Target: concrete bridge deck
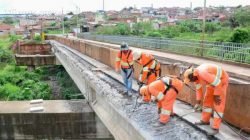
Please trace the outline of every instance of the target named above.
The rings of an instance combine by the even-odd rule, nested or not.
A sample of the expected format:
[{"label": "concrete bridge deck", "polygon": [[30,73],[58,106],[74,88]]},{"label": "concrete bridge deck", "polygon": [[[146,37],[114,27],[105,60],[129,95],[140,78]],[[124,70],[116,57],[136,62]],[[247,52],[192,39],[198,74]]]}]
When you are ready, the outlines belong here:
[{"label": "concrete bridge deck", "polygon": [[[121,90],[122,85],[113,80],[115,79],[121,80],[121,77],[113,71],[107,66],[95,60],[84,55],[77,51],[57,42],[52,41],[55,51],[57,57],[68,72],[79,88],[91,104],[90,104],[94,110],[111,132],[116,139],[210,139],[207,136],[200,132],[195,130],[193,127],[186,123],[177,119],[176,117],[172,118],[168,125],[162,126],[158,126],[158,116],[154,104],[144,104],[140,106],[134,111],[134,99],[124,98],[119,93]],[[220,139],[241,139],[239,137],[227,128],[220,132],[223,132],[213,137]],[[190,107],[180,102],[176,102],[175,109],[177,114],[186,115],[182,113],[188,113],[187,110],[190,111]],[[194,119],[198,119],[199,114],[193,113],[185,116],[185,119],[192,123]],[[133,90],[138,90],[135,85]],[[208,128],[201,128],[204,130],[208,130]],[[113,78],[109,78],[111,74]]]}]

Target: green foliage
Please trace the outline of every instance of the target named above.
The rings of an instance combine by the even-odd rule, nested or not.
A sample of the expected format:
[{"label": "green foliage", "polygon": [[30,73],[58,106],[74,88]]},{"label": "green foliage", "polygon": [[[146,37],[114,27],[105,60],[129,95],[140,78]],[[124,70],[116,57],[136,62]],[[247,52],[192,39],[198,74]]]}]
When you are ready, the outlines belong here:
[{"label": "green foliage", "polygon": [[81,93],[81,92],[75,84],[74,82],[62,66],[60,66],[56,69],[58,69],[56,76],[59,82],[61,88],[61,92],[64,99],[83,99],[83,96],[76,96],[76,95]]},{"label": "green foliage", "polygon": [[1,99],[6,100],[22,100],[41,99],[39,98],[46,99],[50,99],[51,97],[51,89],[48,84],[44,82],[40,82],[40,75],[36,73],[26,71],[26,67],[13,66],[9,65],[8,64],[0,73],[0,85],[3,85],[0,90],[1,96],[0,94]]},{"label": "green foliage", "polygon": [[97,29],[97,34],[101,34],[112,35],[129,35],[130,33],[130,29],[128,25],[126,24],[120,23],[122,24],[119,24],[115,26],[99,26]]},{"label": "green foliage", "polygon": [[163,36],[168,38],[172,38],[176,37],[180,35],[180,28],[177,26],[170,26],[165,28],[164,28],[160,30],[160,32]]},{"label": "green foliage", "polygon": [[180,26],[184,29],[186,29],[183,31],[187,31],[194,32],[198,33],[202,31],[202,23],[198,21],[186,20],[187,21],[183,21],[178,24]]},{"label": "green foliage", "polygon": [[114,28],[116,28],[112,26],[108,26],[102,27],[104,26],[100,26],[98,27],[96,32],[98,33],[96,34],[102,34],[111,35],[115,35],[115,31]]},{"label": "green foliage", "polygon": [[141,36],[146,34],[146,32],[150,32],[154,30],[152,26],[152,23],[150,22],[138,22],[140,23],[136,23],[133,25],[132,32],[133,35]]},{"label": "green foliage", "polygon": [[11,50],[10,49],[11,44],[16,41],[16,39],[20,38],[17,36],[11,35],[13,36],[11,36],[8,38],[0,38],[0,63],[12,63],[14,61]]},{"label": "green foliage", "polygon": [[249,17],[250,13],[250,8],[238,8],[234,14],[233,16],[238,23],[242,26],[246,26],[245,27],[250,25],[250,15]]},{"label": "green foliage", "polygon": [[42,40],[40,35],[36,35],[34,38],[35,41],[41,41]]},{"label": "green foliage", "polygon": [[217,23],[207,22],[209,23],[206,23],[205,27],[205,31],[209,33],[210,35],[214,33],[215,31],[219,31],[221,28],[221,26]]},{"label": "green foliage", "polygon": [[114,30],[114,33],[120,35],[129,35],[130,33],[130,29],[128,25],[126,24],[121,23],[119,24],[118,24]]},{"label": "green foliage", "polygon": [[248,31],[248,30],[242,28],[238,28],[236,29],[235,29],[231,37],[230,38],[231,43],[232,42],[243,43],[248,43],[246,42],[250,41],[250,36],[249,38],[250,34]]},{"label": "green foliage", "polygon": [[156,31],[150,31],[152,32],[148,32],[146,36],[153,37],[161,37],[162,35],[160,32]]},{"label": "green foliage", "polygon": [[3,23],[8,24],[13,24],[14,22],[13,18],[11,17],[5,17],[3,21]]},{"label": "green foliage", "polygon": [[56,22],[52,22],[50,25],[50,26],[55,27],[57,23]]},{"label": "green foliage", "polygon": [[15,42],[22,37],[15,35],[9,35],[9,41],[11,42]]}]

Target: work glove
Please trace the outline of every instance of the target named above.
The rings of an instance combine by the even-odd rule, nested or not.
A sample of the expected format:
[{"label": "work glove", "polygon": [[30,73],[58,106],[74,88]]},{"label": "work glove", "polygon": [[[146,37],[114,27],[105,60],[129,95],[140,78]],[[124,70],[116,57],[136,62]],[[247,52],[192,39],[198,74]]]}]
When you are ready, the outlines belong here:
[{"label": "work glove", "polygon": [[218,95],[214,95],[214,100],[216,105],[220,105],[221,101],[220,96]]},{"label": "work glove", "polygon": [[154,97],[156,96],[151,96],[151,102],[156,102],[158,100]]},{"label": "work glove", "polygon": [[201,104],[196,104],[194,107],[195,112],[201,112],[202,111],[202,107]]},{"label": "work glove", "polygon": [[140,81],[139,81],[136,83],[140,86],[138,87],[142,87],[142,86],[144,83]]},{"label": "work glove", "polygon": [[202,111],[201,100],[197,100],[196,103],[195,107],[194,105],[194,110],[197,112],[201,112]]},{"label": "work glove", "polygon": [[158,114],[161,114],[161,108],[158,108]]}]

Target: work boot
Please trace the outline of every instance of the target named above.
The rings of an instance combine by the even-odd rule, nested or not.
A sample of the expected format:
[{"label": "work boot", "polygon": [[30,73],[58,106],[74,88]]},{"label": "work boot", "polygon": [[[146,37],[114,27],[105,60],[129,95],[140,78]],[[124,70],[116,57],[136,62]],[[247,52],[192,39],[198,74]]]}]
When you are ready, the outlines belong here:
[{"label": "work boot", "polygon": [[145,104],[148,103],[144,101],[143,98],[140,98],[136,101],[140,104]]},{"label": "work boot", "polygon": [[193,123],[196,125],[210,125],[210,122],[205,122],[201,120],[200,121]]},{"label": "work boot", "polygon": [[219,133],[219,129],[216,129],[212,128],[212,131],[207,133],[208,136],[213,136]]},{"label": "work boot", "polygon": [[125,91],[120,94],[124,95],[128,95],[128,91]]},{"label": "work boot", "polygon": [[173,112],[171,112],[170,117],[173,117],[177,115]]},{"label": "work boot", "polygon": [[132,93],[131,92],[127,92],[128,97],[132,97]]}]

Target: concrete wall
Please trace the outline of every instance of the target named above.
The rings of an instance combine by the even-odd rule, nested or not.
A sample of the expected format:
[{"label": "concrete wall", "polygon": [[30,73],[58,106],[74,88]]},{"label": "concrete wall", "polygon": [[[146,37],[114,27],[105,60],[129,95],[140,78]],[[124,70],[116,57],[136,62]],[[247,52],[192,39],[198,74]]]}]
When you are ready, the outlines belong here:
[{"label": "concrete wall", "polygon": [[53,65],[57,64],[56,61],[56,59],[54,55],[19,55],[17,54],[15,55],[16,65],[21,66],[34,66],[49,65]]},{"label": "concrete wall", "polygon": [[0,114],[0,139],[5,140],[10,139],[8,140],[17,139],[23,139],[27,140],[28,139],[32,140],[37,139],[81,139],[86,140],[93,139],[113,140],[112,136],[107,129],[100,120],[95,114],[94,112],[85,112],[81,113],[8,113]]},{"label": "concrete wall", "polygon": [[[237,127],[243,128],[248,127],[250,126],[250,121],[249,123],[250,116],[250,112],[249,114],[250,108],[249,104],[250,100],[250,95],[249,90],[245,90],[245,89],[249,89],[250,85],[244,84],[234,84],[231,82],[228,89],[227,96],[226,109],[224,115],[225,113],[225,119],[230,123]],[[118,45],[114,45],[110,44],[91,41],[86,41],[81,39],[82,44],[83,43],[85,43],[84,47],[71,45],[71,48],[75,49],[79,48],[81,49],[79,50],[84,49],[84,51],[80,51],[84,54],[101,61],[103,63],[113,68],[115,67],[115,58],[116,54],[118,51]],[[190,89],[186,87],[184,87],[183,91],[178,95],[178,99],[179,99],[193,105],[195,104],[195,92]],[[174,75],[178,75],[180,72],[180,67],[167,64],[162,64],[162,75],[166,75],[169,74]],[[71,39],[63,37],[53,36],[49,36],[46,38],[51,39],[53,39],[59,42],[66,44],[71,44],[72,40],[77,40],[79,41],[80,39],[75,39],[71,38]],[[140,71],[141,67],[140,65],[135,64],[135,73],[134,77],[138,78],[138,75]],[[240,118],[239,114],[242,114]],[[249,132],[250,132],[250,130],[245,130]]]},{"label": "concrete wall", "polygon": [[49,44],[22,44],[15,49],[17,49],[16,52],[18,54],[33,55],[38,54],[42,55],[46,55],[51,54],[51,45]]},{"label": "concrete wall", "polygon": [[55,57],[52,53],[52,47],[50,44],[46,43],[42,44],[32,43],[21,43],[18,39],[17,44],[17,48],[15,48],[14,53],[15,51],[15,56],[16,64],[19,66],[34,66],[49,65],[53,65],[57,64],[56,58]]}]

